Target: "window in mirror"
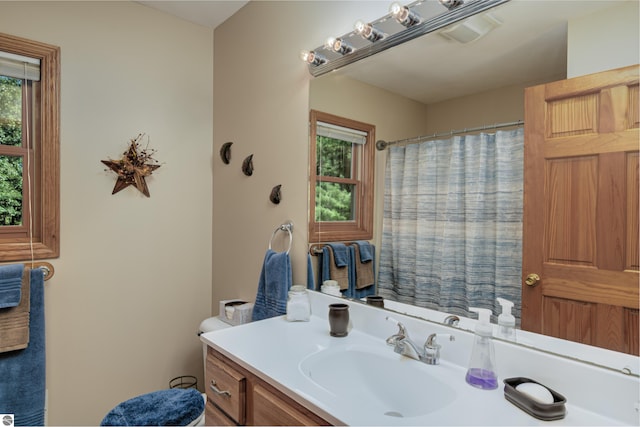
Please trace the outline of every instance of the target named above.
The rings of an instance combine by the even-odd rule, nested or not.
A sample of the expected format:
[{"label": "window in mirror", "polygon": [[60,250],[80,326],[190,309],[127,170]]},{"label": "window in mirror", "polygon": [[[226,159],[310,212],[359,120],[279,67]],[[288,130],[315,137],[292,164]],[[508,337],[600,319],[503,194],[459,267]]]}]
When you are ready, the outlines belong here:
[{"label": "window in mirror", "polygon": [[373,224],[373,203],[375,126],[330,114],[312,110],[310,120],[311,145],[310,150],[310,162],[311,180],[310,189],[309,242],[322,242],[371,239]]},{"label": "window in mirror", "polygon": [[49,45],[0,33],[0,261],[14,261],[57,257],[59,253],[59,142],[59,48]]}]

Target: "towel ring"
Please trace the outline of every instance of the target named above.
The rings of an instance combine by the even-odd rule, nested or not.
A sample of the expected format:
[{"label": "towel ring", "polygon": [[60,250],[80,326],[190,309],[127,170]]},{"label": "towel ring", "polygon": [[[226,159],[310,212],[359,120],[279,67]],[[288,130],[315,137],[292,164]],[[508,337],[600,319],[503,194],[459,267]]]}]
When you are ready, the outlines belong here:
[{"label": "towel ring", "polygon": [[288,232],[289,236],[289,246],[287,250],[286,251],[286,255],[287,253],[288,255],[292,245],[292,236],[293,224],[292,222],[289,222],[282,224],[273,231],[271,238],[269,242],[269,250],[273,249],[272,248],[272,242],[278,231],[284,231]]}]

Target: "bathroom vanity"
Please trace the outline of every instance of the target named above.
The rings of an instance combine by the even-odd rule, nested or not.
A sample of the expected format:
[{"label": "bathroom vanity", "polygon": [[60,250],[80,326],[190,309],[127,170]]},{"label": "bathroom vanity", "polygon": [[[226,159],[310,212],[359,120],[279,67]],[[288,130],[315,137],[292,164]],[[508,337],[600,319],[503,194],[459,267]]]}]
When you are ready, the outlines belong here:
[{"label": "bathroom vanity", "polygon": [[329,423],[275,388],[266,381],[234,362],[209,346],[207,356],[205,379],[207,399],[205,418],[207,425],[331,425]]},{"label": "bathroom vanity", "polygon": [[[465,330],[349,301],[352,324],[348,336],[341,338],[329,336],[328,304],[336,302],[336,298],[311,291],[312,314],[310,322],[287,322],[283,316],[203,334],[201,338],[208,346],[205,381],[207,390],[206,424],[211,425],[575,425],[638,425],[640,421],[640,382],[637,374],[638,358],[631,356],[620,369],[601,366],[503,341],[495,340],[499,388],[494,390],[481,390],[468,385],[464,378],[472,347],[473,334]],[[505,399],[503,380],[515,377],[531,378],[566,397],[566,415],[562,419],[550,422],[534,418]],[[398,331],[396,324],[385,319],[390,315],[405,325],[412,339],[421,345],[431,333],[447,333],[456,337],[454,342],[442,342],[440,365],[429,365],[397,354],[384,340]]]}]

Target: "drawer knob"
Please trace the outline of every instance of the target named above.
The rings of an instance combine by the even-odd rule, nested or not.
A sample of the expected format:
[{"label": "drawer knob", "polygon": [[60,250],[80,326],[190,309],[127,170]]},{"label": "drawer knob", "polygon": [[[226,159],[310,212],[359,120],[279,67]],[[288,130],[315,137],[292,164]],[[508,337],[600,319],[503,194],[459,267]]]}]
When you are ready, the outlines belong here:
[{"label": "drawer knob", "polygon": [[224,391],[219,389],[217,386],[215,381],[213,380],[211,380],[210,389],[215,393],[218,395],[229,397],[231,397],[231,393],[228,391],[224,390]]}]

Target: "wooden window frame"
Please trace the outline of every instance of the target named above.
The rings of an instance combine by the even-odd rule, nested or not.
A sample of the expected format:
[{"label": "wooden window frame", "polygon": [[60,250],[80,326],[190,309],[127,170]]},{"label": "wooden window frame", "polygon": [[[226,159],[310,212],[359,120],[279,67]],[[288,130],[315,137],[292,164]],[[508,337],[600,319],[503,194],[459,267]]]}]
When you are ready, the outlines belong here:
[{"label": "wooden window frame", "polygon": [[25,218],[29,215],[34,222],[28,227],[22,226],[23,231],[8,225],[7,229],[0,228],[0,261],[21,261],[35,259],[58,258],[60,250],[59,234],[60,226],[60,163],[59,158],[60,136],[60,48],[55,46],[6,34],[0,33],[0,51],[40,59],[40,96],[35,100],[39,105],[39,116],[34,118],[34,137],[32,141],[27,141],[31,163],[28,167],[31,177],[32,195],[28,195],[28,188],[22,193],[28,196],[25,200],[34,202],[23,205],[23,214]]},{"label": "wooden window frame", "polygon": [[[373,238],[374,169],[375,165],[375,126],[373,125],[315,110],[310,111],[310,151],[309,226],[309,242],[330,242],[356,240],[369,240]],[[354,173],[355,181],[342,179],[343,182],[355,184],[355,201],[356,205],[354,221],[315,222],[315,207],[316,185],[320,178],[316,174],[317,159],[316,154],[316,127],[318,121],[361,131],[367,133],[366,144],[355,147]],[[336,182],[342,181],[336,178]]]}]

